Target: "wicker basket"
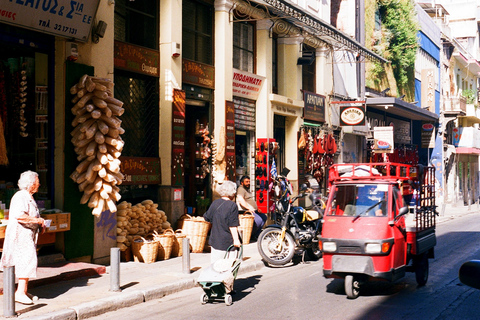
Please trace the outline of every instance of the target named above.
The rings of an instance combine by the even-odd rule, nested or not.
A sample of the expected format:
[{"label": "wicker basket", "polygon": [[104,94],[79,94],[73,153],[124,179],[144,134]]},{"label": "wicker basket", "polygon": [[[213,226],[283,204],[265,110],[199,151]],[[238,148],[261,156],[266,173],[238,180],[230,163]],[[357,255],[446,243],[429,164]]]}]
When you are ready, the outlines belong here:
[{"label": "wicker basket", "polygon": [[184,235],[182,229],[177,229],[175,232],[175,236],[172,247],[172,251],[171,256],[174,257],[179,257],[183,255],[183,239],[187,237],[186,236],[185,233]]},{"label": "wicker basket", "polygon": [[242,236],[243,244],[249,244],[250,242],[252,232],[254,223],[254,216],[250,214],[239,214],[239,221],[240,223],[239,230],[242,231]]},{"label": "wicker basket", "polygon": [[157,260],[166,260],[170,258],[172,250],[172,248],[175,237],[174,231],[171,229],[167,229],[161,234],[155,233],[154,237],[158,241],[159,245],[157,255]]},{"label": "wicker basket", "polygon": [[210,229],[210,223],[205,221],[202,217],[194,217],[190,218],[183,219],[183,233],[189,238],[193,253],[203,253],[205,245],[209,229]]},{"label": "wicker basket", "polygon": [[155,240],[148,240],[142,237],[138,237],[133,241],[131,246],[134,260],[136,262],[152,263],[156,261],[159,243]]},{"label": "wicker basket", "polygon": [[183,229],[183,223],[185,219],[192,219],[192,217],[191,216],[187,214],[183,214],[182,217],[181,215],[177,221],[177,229]]}]

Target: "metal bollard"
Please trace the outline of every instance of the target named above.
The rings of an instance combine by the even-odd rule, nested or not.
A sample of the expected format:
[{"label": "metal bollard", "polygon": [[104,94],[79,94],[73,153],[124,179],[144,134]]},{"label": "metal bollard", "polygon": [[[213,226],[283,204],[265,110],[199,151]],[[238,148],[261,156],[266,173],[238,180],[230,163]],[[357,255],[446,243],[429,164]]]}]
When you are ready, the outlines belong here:
[{"label": "metal bollard", "polygon": [[182,250],[183,252],[182,257],[182,261],[183,273],[189,274],[191,273],[190,266],[190,251],[189,238],[185,237],[182,241]]},{"label": "metal bollard", "polygon": [[120,248],[111,248],[110,265],[110,291],[116,292],[120,292],[121,291],[120,286]]},{"label": "metal bollard", "polygon": [[12,317],[16,316],[15,309],[15,266],[5,266],[3,271],[4,275],[3,282],[3,313],[5,317]]}]

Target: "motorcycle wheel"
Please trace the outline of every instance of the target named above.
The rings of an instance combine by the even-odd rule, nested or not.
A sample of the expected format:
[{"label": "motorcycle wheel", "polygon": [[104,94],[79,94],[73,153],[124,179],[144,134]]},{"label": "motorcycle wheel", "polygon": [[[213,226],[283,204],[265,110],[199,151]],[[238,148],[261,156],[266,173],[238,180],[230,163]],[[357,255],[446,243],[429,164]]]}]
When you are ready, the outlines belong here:
[{"label": "motorcycle wheel", "polygon": [[310,259],[316,261],[323,257],[323,252],[320,250],[318,241],[313,241],[312,244],[312,246],[306,249],[307,254]]},{"label": "motorcycle wheel", "polygon": [[258,238],[257,243],[257,247],[260,254],[263,260],[269,264],[274,265],[284,265],[291,261],[294,255],[295,251],[295,243],[293,237],[289,233],[285,233],[285,236],[281,245],[281,249],[278,251],[278,240],[281,235],[281,229],[273,228],[264,229]]},{"label": "motorcycle wheel", "polygon": [[360,289],[360,285],[358,280],[353,277],[353,275],[347,275],[345,278],[344,287],[345,285],[345,291],[348,299],[356,299],[359,295]]},{"label": "motorcycle wheel", "polygon": [[424,286],[426,283],[428,279],[429,273],[429,263],[427,253],[425,253],[420,256],[415,258],[414,262],[415,268],[415,273],[417,284],[420,286]]}]

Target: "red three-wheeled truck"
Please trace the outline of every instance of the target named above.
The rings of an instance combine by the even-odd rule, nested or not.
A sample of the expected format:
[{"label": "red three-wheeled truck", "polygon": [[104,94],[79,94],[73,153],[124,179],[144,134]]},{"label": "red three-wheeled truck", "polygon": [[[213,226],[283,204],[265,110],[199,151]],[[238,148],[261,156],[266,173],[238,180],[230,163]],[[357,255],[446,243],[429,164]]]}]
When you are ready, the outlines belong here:
[{"label": "red three-wheeled truck", "polygon": [[320,245],[323,252],[324,274],[325,278],[345,278],[345,293],[349,299],[357,299],[363,282],[374,279],[381,279],[395,281],[405,276],[406,271],[415,272],[417,283],[422,286],[428,281],[428,259],[434,257],[434,248],[436,244],[435,227],[436,208],[435,203],[435,188],[434,167],[415,166],[388,162],[377,163],[335,164],[329,169],[329,185],[330,191],[325,211]]}]

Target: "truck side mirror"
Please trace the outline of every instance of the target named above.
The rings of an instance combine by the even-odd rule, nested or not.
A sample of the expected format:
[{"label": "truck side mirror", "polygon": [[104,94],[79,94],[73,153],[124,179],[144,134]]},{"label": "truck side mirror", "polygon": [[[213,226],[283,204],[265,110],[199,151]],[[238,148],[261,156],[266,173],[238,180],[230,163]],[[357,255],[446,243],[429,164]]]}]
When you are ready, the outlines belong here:
[{"label": "truck side mirror", "polygon": [[399,220],[399,218],[403,216],[409,212],[409,210],[407,206],[400,208],[398,214],[395,218],[394,220],[388,222],[389,225],[392,226],[396,223],[395,222]]}]

